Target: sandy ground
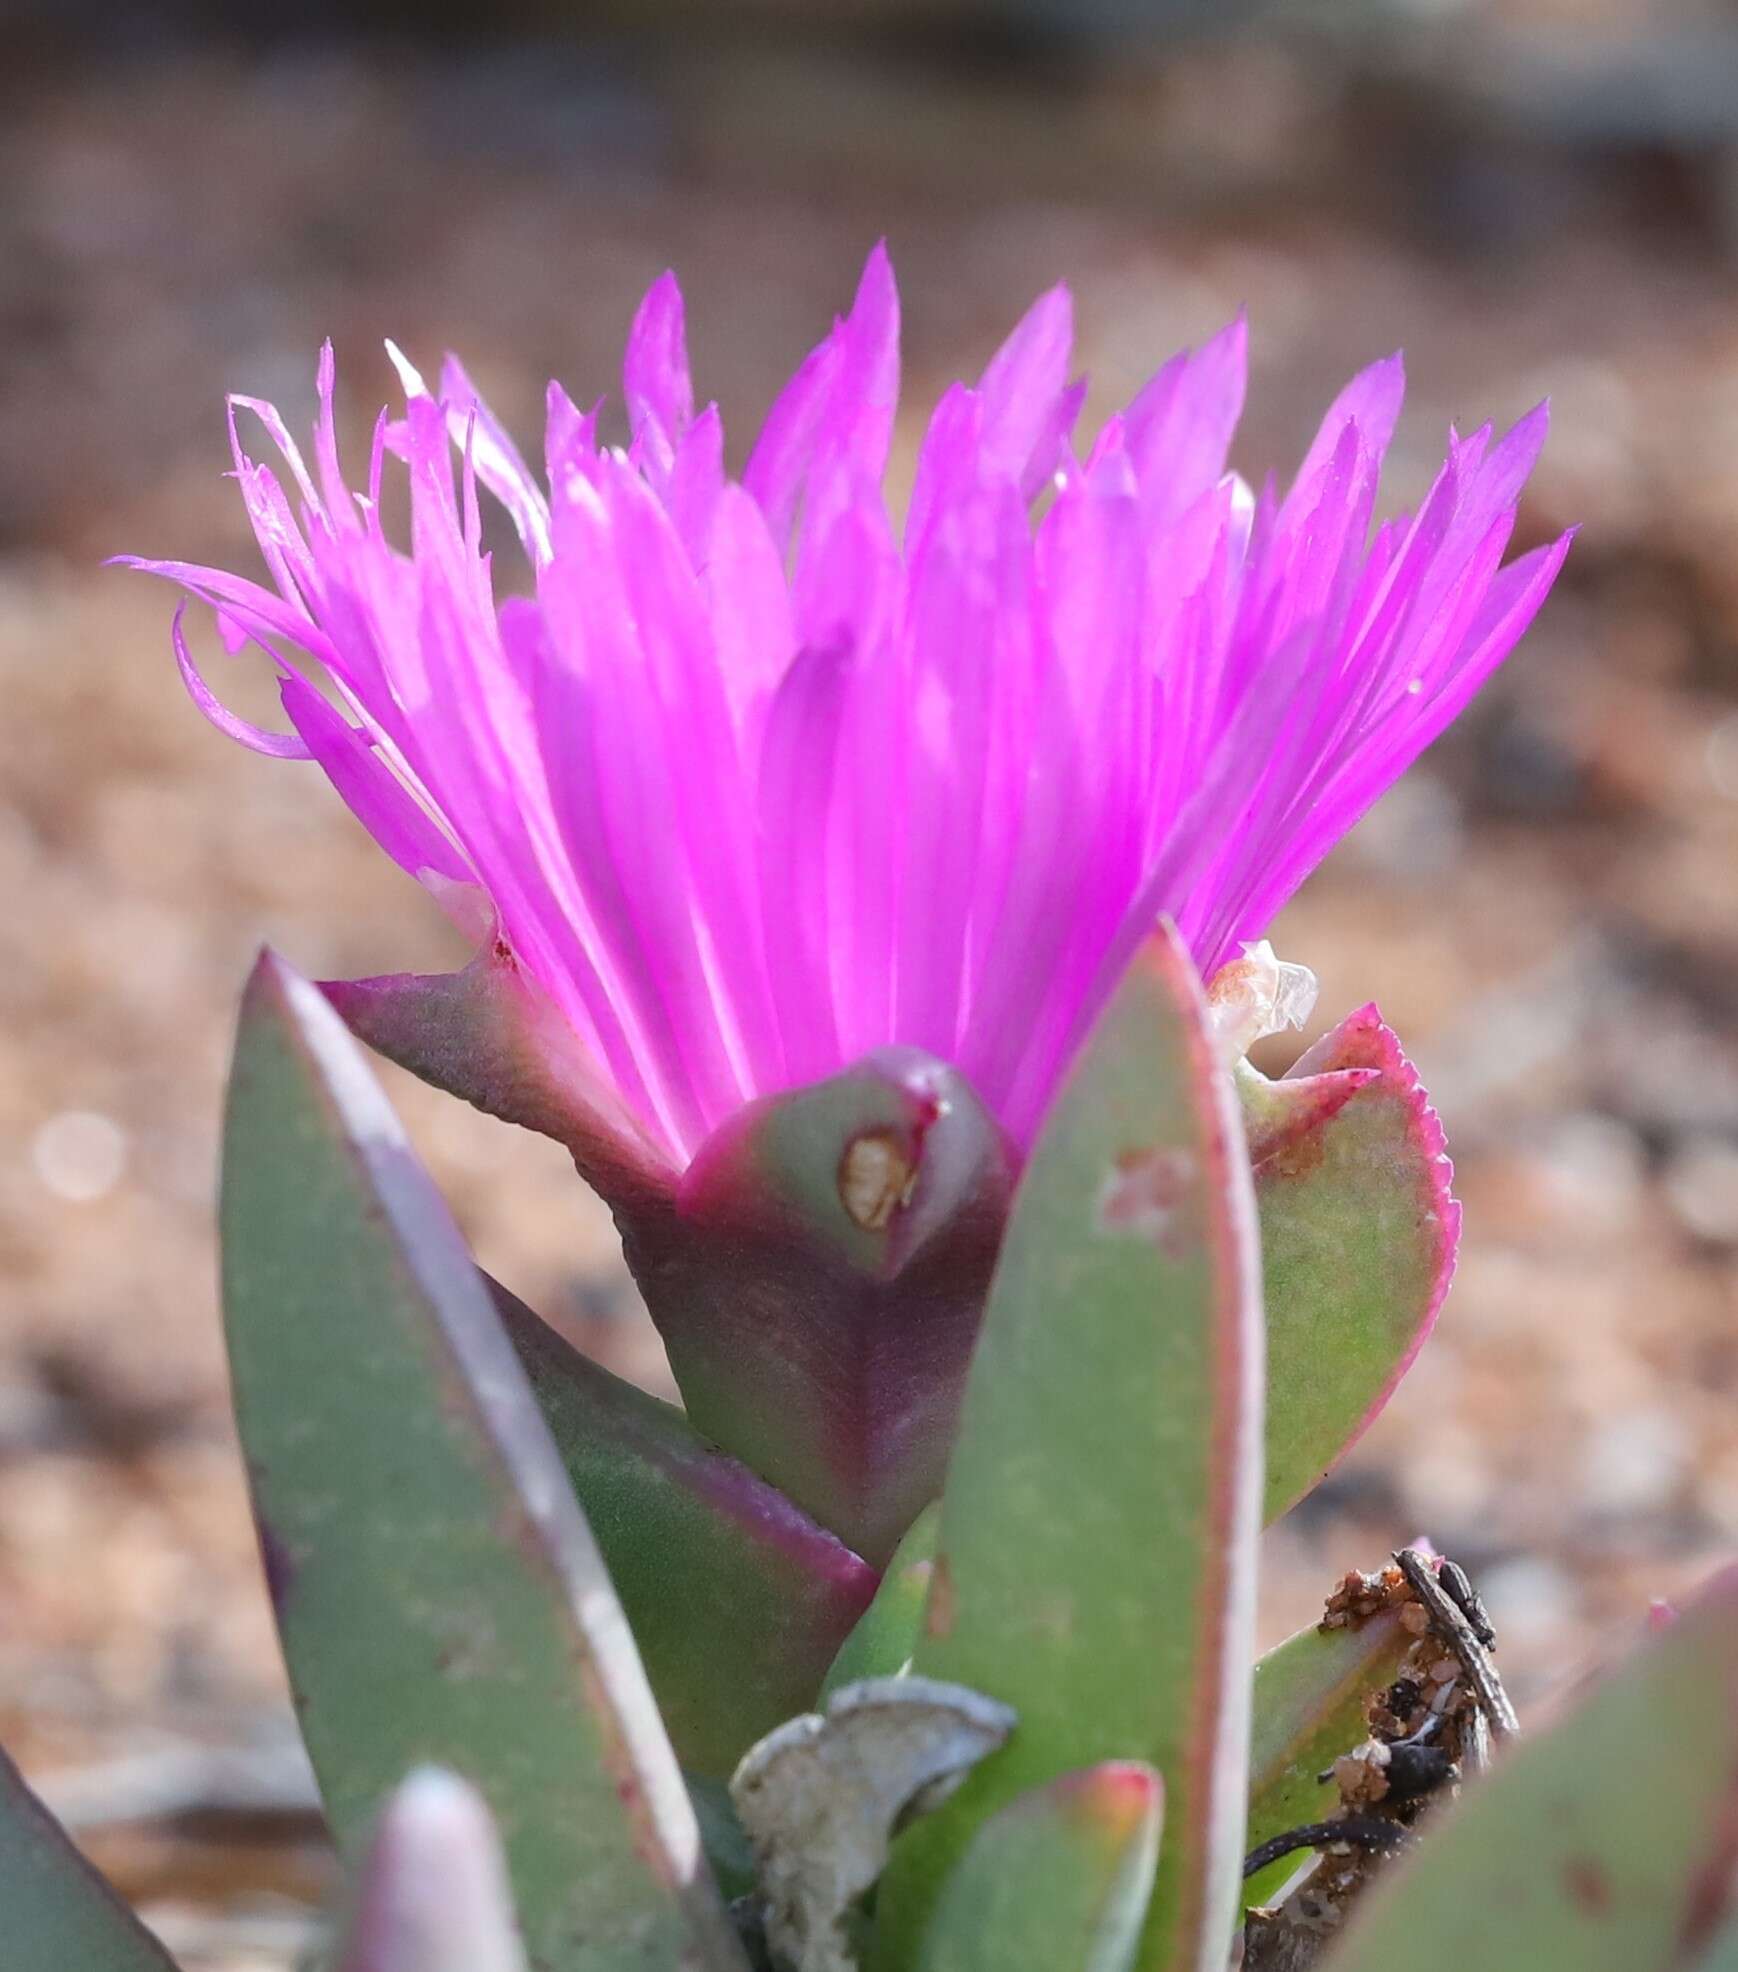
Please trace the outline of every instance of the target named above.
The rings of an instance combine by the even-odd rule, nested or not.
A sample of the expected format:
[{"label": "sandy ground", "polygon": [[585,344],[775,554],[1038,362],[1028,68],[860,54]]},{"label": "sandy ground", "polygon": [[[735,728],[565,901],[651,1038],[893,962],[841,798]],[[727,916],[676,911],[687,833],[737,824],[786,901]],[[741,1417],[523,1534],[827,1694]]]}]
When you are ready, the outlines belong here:
[{"label": "sandy ground", "polygon": [[[272,1790],[286,1775],[285,1704],[228,1422],[212,1279],[215,1133],[235,992],[262,939],[319,976],[446,963],[450,936],[309,770],[263,762],[223,743],[183,700],[167,653],[168,595],[98,563],[120,549],[245,561],[247,543],[225,468],[221,392],[246,388],[306,413],[317,344],[330,333],[358,435],[390,386],[378,342],[390,332],[425,360],[456,346],[512,423],[530,432],[547,373],[586,397],[613,385],[621,335],[642,287],[667,263],[683,272],[698,369],[741,441],[788,367],[843,303],[869,240],[887,231],[903,274],[912,401],[977,363],[1033,291],[1072,282],[1100,405],[1247,303],[1256,347],[1245,469],[1286,464],[1348,371],[1403,342],[1415,391],[1394,460],[1395,499],[1417,493],[1451,419],[1510,418],[1550,390],[1556,430],[1522,522],[1529,541],[1578,518],[1586,529],[1548,616],[1474,716],[1374,815],[1284,916],[1275,940],[1321,974],[1323,1020],[1373,996],[1412,1046],[1449,1128],[1468,1225],[1460,1277],[1436,1343],[1343,1472],[1270,1541],[1263,1624],[1271,1635],[1302,1622],[1333,1575],[1424,1529],[1480,1575],[1523,1703],[1718,1563],[1738,1539],[1738,879],[1738,306],[1726,133],[1517,128],[1499,103],[1358,68],[1324,74],[1268,45],[1089,68],[1068,83],[767,50],[638,61],[589,53],[195,52],[33,76],[0,127],[0,1111],[0,1735],[79,1820],[89,1843],[197,1968],[282,1967],[324,1872],[297,1814],[240,1816],[214,1844],[114,1813],[174,1786],[190,1748],[251,1749]],[[655,1383],[663,1371],[603,1216],[552,1148],[388,1076],[482,1260],[601,1355]]]}]

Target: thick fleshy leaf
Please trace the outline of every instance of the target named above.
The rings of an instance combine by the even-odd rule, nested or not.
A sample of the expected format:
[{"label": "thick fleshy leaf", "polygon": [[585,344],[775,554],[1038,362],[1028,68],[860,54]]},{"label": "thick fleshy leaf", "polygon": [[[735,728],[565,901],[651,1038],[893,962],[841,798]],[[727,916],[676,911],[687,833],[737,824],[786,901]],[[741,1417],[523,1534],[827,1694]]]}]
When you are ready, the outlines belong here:
[{"label": "thick fleshy leaf", "polygon": [[943,1527],[914,1668],[985,1691],[1016,1709],[1019,1729],[948,1804],[902,1839],[877,1904],[885,1965],[909,1963],[949,1871],[987,1816],[1027,1789],[1105,1759],[1142,1759],[1164,1774],[1168,1832],[1140,1961],[1154,1972],[1220,1972],[1231,1940],[1243,1848],[1255,1541],[1260,1497],[1261,1307],[1251,1179],[1230,1083],[1215,1054],[1194,969],[1174,935],[1162,933],[1143,948],[1091,1035],[1042,1131],[1016,1200],[976,1354],[942,1502]]},{"label": "thick fleshy leaf", "polygon": [[85,1859],[4,1753],[0,1751],[0,1959],[24,1972],[152,1972],[175,1972],[173,1961],[115,1891]]},{"label": "thick fleshy leaf", "polygon": [[678,1411],[589,1361],[505,1290],[494,1286],[495,1299],[627,1615],[671,1741],[688,1773],[726,1779],[750,1744],[813,1703],[828,1666],[876,1592],[876,1575],[861,1559],[754,1474],[701,1439]]},{"label": "thick fleshy leaf", "polygon": [[698,1829],[626,1624],[526,1379],[464,1244],[355,1046],[318,990],[266,954],[245,998],[227,1114],[221,1210],[225,1312],[237,1411],[265,1560],[301,1723],[340,1849],[360,1855],[382,1801],[404,1773],[429,1762],[460,1772],[482,1791],[502,1833],[532,1972],[662,1972],[672,1963],[740,1972],[741,1956],[701,1858]]},{"label": "thick fleshy leaf", "polygon": [[1330,1962],[1334,1972],[1469,1972],[1533,1972],[1559,1966],[1587,1972],[1692,1972],[1714,1950],[1738,1903],[1738,1575],[1738,1569],[1718,1577],[1695,1607],[1647,1643],[1550,1728],[1519,1743],[1372,1892]]},{"label": "thick fleshy leaf", "polygon": [[1018,1797],[984,1823],[949,1877],[918,1951],[914,1972],[1125,1972],[1133,1964],[1153,1886],[1163,1811],[1163,1783],[1152,1767],[1111,1762],[1064,1776]]},{"label": "thick fleshy leaf", "polygon": [[838,1077],[748,1106],[704,1145],[684,1177],[674,1207],[618,1207],[625,1251],[665,1342],[691,1421],[878,1567],[884,1565],[914,1517],[937,1496],[1012,1182],[1012,1160],[1001,1130],[956,1071],[912,1049],[883,1049]]},{"label": "thick fleshy leaf", "polygon": [[453,1774],[431,1767],[412,1775],[387,1799],[364,1864],[335,1972],[525,1972],[501,1846],[486,1805],[473,1788]]},{"label": "thick fleshy leaf", "polygon": [[1345,1453],[1391,1394],[1431,1330],[1452,1276],[1460,1221],[1440,1124],[1399,1044],[1371,1006],[1340,1022],[1275,1083],[1243,1066],[1238,1079],[1255,1168],[1267,1321],[1266,1518],[1276,1518],[1308,1493]]},{"label": "thick fleshy leaf", "polygon": [[862,1679],[896,1675],[907,1667],[914,1651],[933,1570],[940,1529],[939,1502],[924,1511],[913,1524],[893,1556],[869,1606],[841,1648],[822,1685],[822,1697]]},{"label": "thick fleshy leaf", "polygon": [[[1248,1827],[1245,1847],[1251,1850],[1275,1835],[1325,1818],[1339,1804],[1336,1790],[1320,1778],[1336,1759],[1368,1736],[1366,1700],[1392,1680],[1411,1640],[1394,1611],[1384,1611],[1351,1628],[1301,1630],[1262,1656],[1255,1667],[1252,1698]],[[1260,1903],[1297,1870],[1297,1856],[1279,1862],[1245,1883],[1245,1903]]]}]

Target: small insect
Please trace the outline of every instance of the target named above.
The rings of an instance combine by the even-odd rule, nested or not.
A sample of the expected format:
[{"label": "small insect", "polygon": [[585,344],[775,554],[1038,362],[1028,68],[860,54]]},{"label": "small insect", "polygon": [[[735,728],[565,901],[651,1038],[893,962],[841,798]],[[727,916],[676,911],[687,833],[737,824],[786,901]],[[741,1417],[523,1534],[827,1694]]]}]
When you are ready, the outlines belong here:
[{"label": "small insect", "polygon": [[1466,1619],[1479,1643],[1488,1651],[1496,1647],[1496,1636],[1483,1602],[1463,1568],[1444,1558],[1438,1568],[1438,1580],[1445,1593]]}]

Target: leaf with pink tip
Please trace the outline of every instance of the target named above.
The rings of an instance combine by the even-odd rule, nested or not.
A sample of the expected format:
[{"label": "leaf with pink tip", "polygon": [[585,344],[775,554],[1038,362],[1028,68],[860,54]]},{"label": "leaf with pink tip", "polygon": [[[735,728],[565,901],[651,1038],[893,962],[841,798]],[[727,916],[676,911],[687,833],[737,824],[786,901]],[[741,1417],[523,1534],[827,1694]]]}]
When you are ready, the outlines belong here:
[{"label": "leaf with pink tip", "polygon": [[1124,1972],[1134,1963],[1158,1861],[1164,1794],[1162,1779],[1153,1768],[1135,1762],[1106,1762],[1023,1793],[983,1824],[949,1878],[915,1961],[914,1972]]},{"label": "leaf with pink tip", "polygon": [[1371,1892],[1326,1965],[1337,1972],[1531,1972],[1560,1967],[1582,1972],[1709,1972],[1732,1963],[1732,1927],[1738,1912],[1738,1570],[1727,1570],[1678,1621],[1641,1645],[1548,1728],[1517,1743]]},{"label": "leaf with pink tip", "polygon": [[24,1972],[176,1972],[172,1960],[113,1888],[82,1855],[5,1754],[0,1751],[0,1962]]},{"label": "leaf with pink tip", "polygon": [[435,1767],[412,1774],[388,1799],[371,1840],[334,1972],[526,1972],[499,1838],[482,1797],[458,1776]]},{"label": "leaf with pink tip", "polygon": [[1266,1518],[1275,1519],[1308,1493],[1345,1453],[1384,1404],[1429,1334],[1451,1279],[1460,1224],[1440,1123],[1393,1033],[1369,1005],[1345,1018],[1276,1082],[1243,1067],[1238,1079],[1251,1143],[1262,1245],[1268,1357]]},{"label": "leaf with pink tip", "polygon": [[1164,1774],[1168,1830],[1138,1962],[1152,1972],[1221,1972],[1232,1935],[1243,1849],[1256,1535],[1260,1500],[1262,1322],[1252,1183],[1234,1098],[1207,1026],[1200,986],[1181,942],[1165,931],[1145,945],[1086,1042],[1045,1123],[1017,1193],[974,1360],[943,1495],[941,1537],[913,1669],[982,1691],[1015,1709],[1018,1729],[943,1808],[915,1824],[897,1847],[877,1905],[880,1965],[908,1965],[933,1916],[947,1875],[988,1816],[1028,1789],[1106,1759],[1140,1759]]}]

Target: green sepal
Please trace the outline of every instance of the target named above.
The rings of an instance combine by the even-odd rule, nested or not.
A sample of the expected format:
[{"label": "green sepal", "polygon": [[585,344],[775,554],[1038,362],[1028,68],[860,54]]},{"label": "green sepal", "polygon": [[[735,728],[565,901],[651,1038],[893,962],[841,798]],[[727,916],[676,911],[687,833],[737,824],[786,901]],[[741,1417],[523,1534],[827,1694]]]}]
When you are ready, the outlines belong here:
[{"label": "green sepal", "polygon": [[581,1174],[615,1207],[630,1206],[673,1194],[677,1173],[596,1068],[573,1029],[534,979],[503,949],[492,945],[461,970],[446,975],[397,974],[319,984],[357,1038],[411,1073],[492,1115],[553,1138],[568,1150]]},{"label": "green sepal", "polygon": [[617,1207],[626,1256],[661,1334],[689,1416],[700,1431],[747,1464],[876,1567],[883,1567],[913,1519],[939,1493],[960,1398],[1012,1187],[1013,1155],[999,1126],[956,1070],[912,1048],[882,1048],[833,1078],[746,1105],[699,1148],[672,1204]]}]

